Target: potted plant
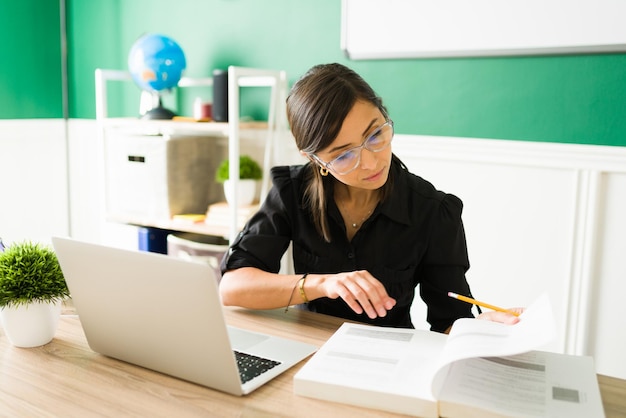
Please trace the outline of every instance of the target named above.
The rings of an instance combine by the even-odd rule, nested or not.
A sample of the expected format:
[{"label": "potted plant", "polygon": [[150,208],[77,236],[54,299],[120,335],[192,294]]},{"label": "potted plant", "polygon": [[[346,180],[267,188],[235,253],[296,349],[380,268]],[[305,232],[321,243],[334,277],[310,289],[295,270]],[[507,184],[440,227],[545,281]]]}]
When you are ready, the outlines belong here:
[{"label": "potted plant", "polygon": [[7,337],[13,345],[21,347],[34,347],[44,345],[51,341],[55,334],[59,319],[63,300],[69,296],[69,292],[55,252],[51,247],[28,241],[24,241],[7,246],[0,254],[0,319]]},{"label": "potted plant", "polygon": [[[238,206],[248,206],[253,202],[256,196],[256,187],[257,183],[262,177],[262,170],[259,164],[249,156],[245,155],[241,155],[239,159],[239,168],[238,199]],[[224,191],[227,202],[232,203],[231,186],[229,179],[229,160],[227,159],[221,162],[216,172],[216,181],[224,184]]]}]

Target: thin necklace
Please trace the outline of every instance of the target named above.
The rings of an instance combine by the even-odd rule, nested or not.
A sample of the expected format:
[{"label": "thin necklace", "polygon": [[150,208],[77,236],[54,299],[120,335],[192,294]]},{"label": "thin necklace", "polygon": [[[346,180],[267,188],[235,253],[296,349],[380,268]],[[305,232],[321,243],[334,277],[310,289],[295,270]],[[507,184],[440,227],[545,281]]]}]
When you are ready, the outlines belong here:
[{"label": "thin necklace", "polygon": [[344,204],[342,202],[341,205],[344,211],[348,221],[354,229],[358,229],[368,217],[369,217],[373,210],[373,208],[368,211],[362,218],[359,223],[355,222],[351,219],[347,210]]}]

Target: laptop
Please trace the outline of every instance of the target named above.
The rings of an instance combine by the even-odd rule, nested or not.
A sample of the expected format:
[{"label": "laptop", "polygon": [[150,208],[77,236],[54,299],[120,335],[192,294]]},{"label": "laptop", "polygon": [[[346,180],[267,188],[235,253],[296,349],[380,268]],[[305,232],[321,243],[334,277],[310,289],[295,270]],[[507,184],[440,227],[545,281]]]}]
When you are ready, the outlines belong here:
[{"label": "laptop", "polygon": [[[214,270],[209,265],[180,259],[161,254],[127,250],[78,241],[69,238],[53,237],[52,242],[90,348],[101,354],[234,395],[246,395],[315,352],[318,347],[297,341],[231,327],[226,325]],[[238,363],[247,363],[247,372],[240,372]]]}]

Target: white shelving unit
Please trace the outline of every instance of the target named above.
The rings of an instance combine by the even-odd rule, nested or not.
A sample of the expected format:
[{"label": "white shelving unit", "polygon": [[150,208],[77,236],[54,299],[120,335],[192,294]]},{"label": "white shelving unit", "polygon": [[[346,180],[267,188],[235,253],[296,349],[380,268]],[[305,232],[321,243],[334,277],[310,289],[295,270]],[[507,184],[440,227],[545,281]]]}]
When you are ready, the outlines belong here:
[{"label": "white shelving unit", "polygon": [[[133,82],[129,71],[100,69],[95,70],[96,111],[99,139],[104,156],[105,137],[116,129],[130,129],[139,131],[146,135],[195,135],[228,138],[229,177],[232,181],[233,192],[237,190],[239,179],[239,163],[241,130],[248,128],[257,128],[262,124],[266,132],[264,148],[263,175],[260,194],[261,201],[266,195],[269,187],[269,171],[273,163],[272,159],[274,143],[277,135],[287,130],[284,106],[287,90],[286,73],[282,71],[229,66],[228,71],[228,122],[196,122],[169,120],[145,120],[134,117],[108,118],[108,100],[107,87],[109,82]],[[270,89],[270,96],[267,121],[247,123],[240,122],[240,89],[246,87],[266,87]],[[223,235],[224,230],[220,231],[211,230],[199,225],[181,225],[166,219],[151,220],[131,219],[118,219],[120,222],[213,235]],[[190,87],[210,87],[214,84],[212,77],[196,78],[182,77],[178,85],[179,89]],[[232,241],[238,232],[237,217],[237,193],[232,193],[235,200],[230,208],[231,214],[226,236]]]}]

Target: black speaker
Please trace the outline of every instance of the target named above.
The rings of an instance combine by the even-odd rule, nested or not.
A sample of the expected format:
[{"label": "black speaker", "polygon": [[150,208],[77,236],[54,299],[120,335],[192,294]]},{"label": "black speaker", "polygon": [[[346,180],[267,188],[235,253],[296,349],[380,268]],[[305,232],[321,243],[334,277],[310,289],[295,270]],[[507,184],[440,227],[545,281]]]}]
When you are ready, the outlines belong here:
[{"label": "black speaker", "polygon": [[220,122],[228,122],[228,71],[218,69],[213,71],[213,93],[212,116],[213,121]]}]

